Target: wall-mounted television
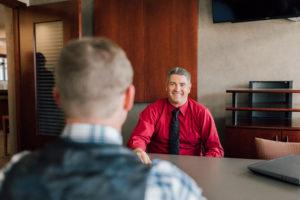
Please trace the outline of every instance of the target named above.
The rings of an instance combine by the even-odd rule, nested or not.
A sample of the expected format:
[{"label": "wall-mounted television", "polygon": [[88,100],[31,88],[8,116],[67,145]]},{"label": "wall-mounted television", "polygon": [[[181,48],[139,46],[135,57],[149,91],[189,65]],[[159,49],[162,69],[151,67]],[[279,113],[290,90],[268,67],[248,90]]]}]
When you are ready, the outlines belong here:
[{"label": "wall-mounted television", "polygon": [[212,0],[212,5],[213,21],[214,23],[227,22],[241,22],[259,20],[274,19],[285,18],[300,17],[300,0]]}]

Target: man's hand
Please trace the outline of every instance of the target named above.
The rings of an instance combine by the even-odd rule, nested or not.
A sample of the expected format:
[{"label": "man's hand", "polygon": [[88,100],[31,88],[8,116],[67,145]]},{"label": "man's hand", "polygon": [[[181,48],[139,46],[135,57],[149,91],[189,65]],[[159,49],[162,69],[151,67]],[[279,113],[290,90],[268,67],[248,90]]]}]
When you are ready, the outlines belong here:
[{"label": "man's hand", "polygon": [[144,151],[140,148],[135,148],[133,151],[136,153],[144,165],[145,164],[150,164],[152,163],[149,157],[145,151]]}]

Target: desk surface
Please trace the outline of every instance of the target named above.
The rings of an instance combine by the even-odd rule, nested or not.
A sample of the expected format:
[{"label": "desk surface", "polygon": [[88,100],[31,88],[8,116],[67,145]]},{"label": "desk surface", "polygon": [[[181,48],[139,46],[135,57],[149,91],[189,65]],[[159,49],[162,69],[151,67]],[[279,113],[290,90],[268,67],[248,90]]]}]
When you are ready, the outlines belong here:
[{"label": "desk surface", "polygon": [[151,159],[157,158],[167,160],[177,166],[191,176],[203,190],[203,195],[210,200],[265,200],[273,199],[300,200],[300,187],[298,186],[283,182],[267,177],[255,174],[247,169],[248,165],[259,161],[260,160],[227,158],[214,158],[191,156],[182,156],[162,154],[149,154]]}]

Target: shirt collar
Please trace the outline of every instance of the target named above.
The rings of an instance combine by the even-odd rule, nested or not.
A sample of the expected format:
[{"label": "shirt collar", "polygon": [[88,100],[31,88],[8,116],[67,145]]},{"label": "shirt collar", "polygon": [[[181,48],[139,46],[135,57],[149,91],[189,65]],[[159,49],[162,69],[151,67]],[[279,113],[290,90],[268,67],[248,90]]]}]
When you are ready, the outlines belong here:
[{"label": "shirt collar", "polygon": [[[180,111],[180,113],[184,116],[185,116],[189,103],[189,97],[187,100],[182,106],[178,107]],[[167,105],[168,109],[168,113],[172,113],[173,110],[177,108],[175,107],[171,104],[170,103],[168,99],[167,98],[167,103],[168,107]]]},{"label": "shirt collar", "polygon": [[122,145],[122,138],[121,133],[117,130],[111,127],[85,123],[68,123],[65,127],[61,135],[62,138],[67,138],[73,141],[83,143],[89,143],[108,144],[115,144]]}]

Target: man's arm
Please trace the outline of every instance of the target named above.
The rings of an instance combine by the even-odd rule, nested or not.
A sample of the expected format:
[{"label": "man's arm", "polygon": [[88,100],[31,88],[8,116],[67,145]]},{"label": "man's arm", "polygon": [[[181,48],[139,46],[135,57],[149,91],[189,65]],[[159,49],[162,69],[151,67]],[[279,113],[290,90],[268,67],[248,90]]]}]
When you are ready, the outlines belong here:
[{"label": "man's arm", "polygon": [[193,179],[184,172],[178,168],[174,165],[166,161],[155,159],[153,162],[153,166],[148,176],[146,187],[145,200],[156,199],[158,200],[163,199],[186,200],[205,200],[206,198],[202,196],[202,191]]},{"label": "man's arm", "polygon": [[203,117],[202,132],[202,141],[204,146],[205,152],[205,156],[210,157],[223,157],[224,155],[224,151],[220,142],[218,134],[213,117],[208,109],[206,109],[202,117]]},{"label": "man's arm", "polygon": [[140,115],[140,117],[138,123],[130,137],[128,143],[127,142],[127,147],[133,150],[139,157],[144,164],[151,164],[151,161],[149,157],[145,151],[146,151],[147,144],[150,142],[154,131],[156,118],[154,110],[153,110],[148,106]]},{"label": "man's arm", "polygon": [[143,164],[152,164],[152,162],[147,153],[143,150],[139,148],[135,148],[133,151],[137,154]]},{"label": "man's arm", "polygon": [[2,189],[2,185],[6,177],[6,175],[10,169],[11,169],[13,165],[17,164],[21,159],[27,155],[31,154],[30,153],[29,151],[24,151],[14,155],[11,159],[0,171],[0,193]]},{"label": "man's arm", "polygon": [[145,151],[148,143],[150,142],[154,129],[154,125],[143,119],[142,113],[141,113],[139,121],[137,125],[133,131],[131,135],[127,144],[127,147],[131,149],[141,148],[144,152]]}]

